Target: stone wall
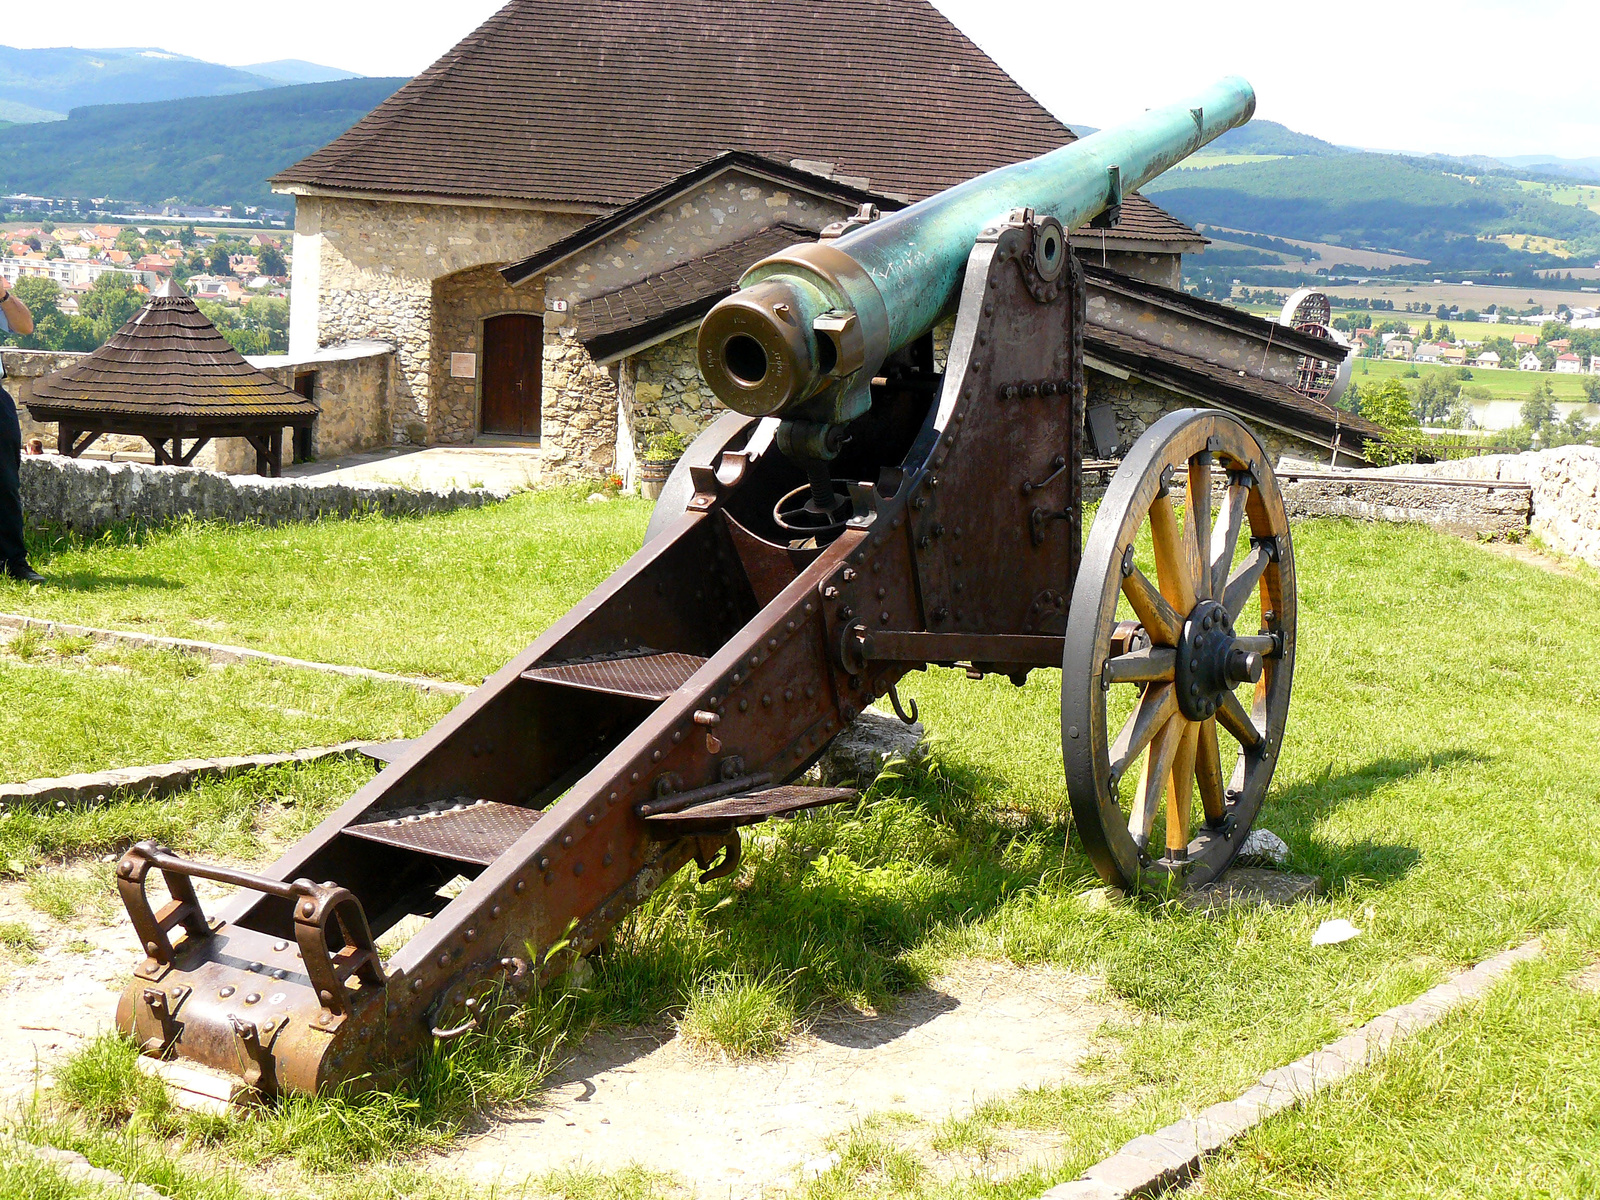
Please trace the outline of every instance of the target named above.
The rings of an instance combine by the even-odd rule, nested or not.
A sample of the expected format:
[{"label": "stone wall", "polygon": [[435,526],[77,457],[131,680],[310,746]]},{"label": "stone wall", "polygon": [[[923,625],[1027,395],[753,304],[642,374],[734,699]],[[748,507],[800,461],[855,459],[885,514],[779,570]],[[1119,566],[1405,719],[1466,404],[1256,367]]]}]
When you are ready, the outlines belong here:
[{"label": "stone wall", "polygon": [[[449,354],[475,352],[468,343],[481,331],[481,315],[505,300],[503,285],[491,269],[524,257],[589,222],[602,208],[571,206],[568,212],[506,202],[490,206],[301,196],[296,205],[296,305],[308,293],[315,298],[291,323],[302,337],[309,328],[321,347],[364,338],[389,342],[398,348],[390,434],[393,442],[470,441],[476,432],[476,392],[449,384]],[[472,278],[445,283],[436,297],[436,282],[471,271]],[[519,297],[503,311],[519,310],[538,299]],[[466,316],[440,310],[440,305],[465,304]],[[485,290],[480,296],[469,285],[475,282]],[[295,344],[296,354],[312,348]]]},{"label": "stone wall", "polygon": [[692,329],[649,348],[627,360],[627,370],[631,372],[632,422],[633,440],[641,454],[655,434],[671,430],[690,440],[725,410],[701,377],[696,360],[697,330]]},{"label": "stone wall", "polygon": [[[319,459],[328,459],[390,445],[392,380],[396,364],[396,347],[383,342],[363,341],[326,348],[304,358],[288,355],[260,356],[247,359],[252,365],[292,390],[303,375],[313,375],[312,398],[321,410],[313,428],[312,455]],[[249,474],[255,471],[255,452],[244,439],[221,439],[210,463],[200,464],[227,473]],[[286,428],[284,446],[285,466],[292,460],[292,432]]]},{"label": "stone wall", "polygon": [[[1126,453],[1141,434],[1168,412],[1186,408],[1205,407],[1200,401],[1133,378],[1120,379],[1090,368],[1087,372],[1087,407],[1109,403],[1115,409],[1121,452]],[[1319,444],[1246,418],[1241,418],[1262,442],[1271,462],[1275,464],[1286,456],[1316,462],[1328,461],[1330,451]],[[1093,453],[1090,445],[1085,454]]]},{"label": "stone wall", "polygon": [[1313,479],[1287,479],[1282,484],[1286,508],[1291,519],[1310,517],[1346,517],[1359,520],[1425,524],[1455,535],[1493,540],[1521,540],[1529,528],[1533,500],[1526,488],[1450,487],[1428,482],[1377,478],[1375,473],[1361,472],[1349,479],[1337,473]]},{"label": "stone wall", "polygon": [[544,435],[542,446],[546,477],[553,480],[594,478],[614,472],[617,463],[619,398],[617,381],[621,370],[597,365],[575,335],[574,326],[566,325],[550,335],[547,321],[543,381]]},{"label": "stone wall", "polygon": [[489,489],[420,490],[384,484],[320,482],[314,479],[271,479],[149,464],[89,462],[50,455],[23,458],[21,479],[24,514],[31,523],[49,522],[87,533],[114,523],[157,524],[183,517],[239,523],[273,524],[333,517],[422,515],[497,502],[509,494]]},{"label": "stone wall", "polygon": [[[722,410],[701,381],[694,357],[696,331],[688,330],[612,365],[595,364],[577,338],[570,311],[582,300],[614,291],[783,221],[817,229],[854,211],[848,206],[731,169],[647,213],[552,268],[542,277],[545,299],[545,384],[547,461],[556,477],[580,477],[616,471],[631,485],[632,466],[654,434],[671,428],[690,440]],[[565,304],[567,312],[550,307]]]},{"label": "stone wall", "polygon": [[1527,484],[1531,490],[1528,528],[1554,549],[1600,568],[1600,447],[1571,446],[1529,453],[1490,455],[1444,463],[1398,465],[1373,473],[1398,479],[1422,477],[1465,479]]}]

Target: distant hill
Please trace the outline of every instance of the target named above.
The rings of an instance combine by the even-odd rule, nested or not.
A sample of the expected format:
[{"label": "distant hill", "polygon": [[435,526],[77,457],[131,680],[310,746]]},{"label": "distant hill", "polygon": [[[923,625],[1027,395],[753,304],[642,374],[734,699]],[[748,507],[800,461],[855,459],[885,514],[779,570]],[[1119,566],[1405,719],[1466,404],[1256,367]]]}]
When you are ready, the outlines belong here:
[{"label": "distant hill", "polygon": [[91,105],[158,101],[186,97],[236,94],[279,86],[278,81],[242,70],[150,48],[92,50],[75,48],[23,49],[0,46],[0,103],[24,106],[40,114],[34,120],[59,119],[74,108]]},{"label": "distant hill", "polygon": [[363,78],[359,73],[353,72],[296,59],[285,59],[242,66],[240,70],[286,84],[305,84]]},{"label": "distant hill", "polygon": [[1222,154],[1249,154],[1299,156],[1317,156],[1342,154],[1347,152],[1335,145],[1312,136],[1296,132],[1279,123],[1256,118],[1243,127],[1228,131],[1208,147],[1208,152]]},{"label": "distant hill", "polygon": [[406,82],[397,78],[362,78],[337,82],[280,87],[238,95],[78,108],[64,121],[10,127],[0,142],[0,191],[81,198],[106,196],[145,203],[245,204],[284,207],[284,198],[272,196],[266,181],[271,175],[332,141]]},{"label": "distant hill", "polygon": [[1585,182],[1600,183],[1600,156],[1574,159],[1551,156],[1524,155],[1501,158],[1510,166],[1542,175],[1564,177]]},{"label": "distant hill", "polygon": [[1496,243],[1479,243],[1479,235],[1527,233],[1566,241],[1574,250],[1600,252],[1600,215],[1575,205],[1562,205],[1526,191],[1511,180],[1484,176],[1471,181],[1432,161],[1381,154],[1348,152],[1332,156],[1303,156],[1169,173],[1143,189],[1181,219],[1279,236],[1398,252],[1438,263],[1504,265],[1514,253]]}]

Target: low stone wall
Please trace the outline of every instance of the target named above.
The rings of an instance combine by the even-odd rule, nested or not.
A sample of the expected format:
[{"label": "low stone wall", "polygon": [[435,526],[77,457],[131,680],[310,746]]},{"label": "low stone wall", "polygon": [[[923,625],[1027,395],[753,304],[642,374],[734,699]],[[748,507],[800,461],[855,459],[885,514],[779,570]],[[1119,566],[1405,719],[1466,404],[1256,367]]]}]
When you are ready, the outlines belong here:
[{"label": "low stone wall", "polygon": [[1286,507],[1291,519],[1318,516],[1331,516],[1390,522],[1425,524],[1457,535],[1502,540],[1519,540],[1528,529],[1533,505],[1529,491],[1516,485],[1502,488],[1442,486],[1436,483],[1381,479],[1373,473],[1362,472],[1351,478],[1332,475],[1315,478],[1284,479],[1283,488]]},{"label": "low stone wall", "polygon": [[1532,531],[1552,547],[1600,568],[1600,447],[1572,446],[1528,455],[1528,480],[1533,490]]},{"label": "low stone wall", "polygon": [[319,482],[314,478],[269,479],[253,476],[235,476],[192,468],[159,467],[138,463],[106,463],[47,456],[23,456],[21,486],[25,514],[31,522],[51,522],[85,533],[116,523],[158,524],[178,517],[267,524],[369,515],[412,516],[478,507],[507,498],[508,493],[489,489],[415,490],[384,484]]},{"label": "low stone wall", "polygon": [[[1285,494],[1292,515],[1339,515],[1367,519],[1420,522],[1470,536],[1515,537],[1530,530],[1552,548],[1600,568],[1600,447],[1571,446],[1531,453],[1491,455],[1443,463],[1404,465],[1356,473],[1349,477],[1329,476],[1286,483]],[[1509,485],[1503,488],[1442,487],[1422,480],[1456,480]]]}]

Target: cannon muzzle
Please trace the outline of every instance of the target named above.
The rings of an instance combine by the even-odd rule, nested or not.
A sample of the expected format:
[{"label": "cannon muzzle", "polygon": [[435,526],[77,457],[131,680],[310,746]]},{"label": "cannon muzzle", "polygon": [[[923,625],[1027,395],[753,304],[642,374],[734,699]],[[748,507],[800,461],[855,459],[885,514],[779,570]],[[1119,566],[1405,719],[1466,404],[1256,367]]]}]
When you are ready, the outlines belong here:
[{"label": "cannon muzzle", "polygon": [[1193,99],[1147,111],[1127,124],[1102,131],[1037,158],[994,170],[830,240],[791,248],[762,260],[743,276],[740,291],[720,302],[703,320],[698,339],[698,361],[708,385],[728,407],[754,417],[776,415],[826,426],[844,423],[862,414],[870,403],[869,380],[887,356],[929,330],[954,303],[968,254],[985,227],[1024,207],[1055,218],[1069,232],[1121,203],[1123,197],[1253,115],[1256,96],[1246,80],[1228,77]]}]

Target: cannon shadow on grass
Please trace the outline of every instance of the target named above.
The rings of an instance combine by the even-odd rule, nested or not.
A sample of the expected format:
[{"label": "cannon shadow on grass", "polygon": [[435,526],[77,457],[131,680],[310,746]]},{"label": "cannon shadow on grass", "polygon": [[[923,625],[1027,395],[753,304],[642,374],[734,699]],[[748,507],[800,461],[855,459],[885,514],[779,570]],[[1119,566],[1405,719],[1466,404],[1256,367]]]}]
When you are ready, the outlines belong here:
[{"label": "cannon shadow on grass", "polygon": [[1487,764],[1489,757],[1474,749],[1458,747],[1422,756],[1380,758],[1335,774],[1331,764],[1319,777],[1289,786],[1273,796],[1255,823],[1257,828],[1271,828],[1296,848],[1297,865],[1322,877],[1332,890],[1349,885],[1388,886],[1407,876],[1423,858],[1420,850],[1412,845],[1363,839],[1348,843],[1333,842],[1315,827],[1350,801],[1368,796],[1380,788],[1410,778],[1457,766]]}]

